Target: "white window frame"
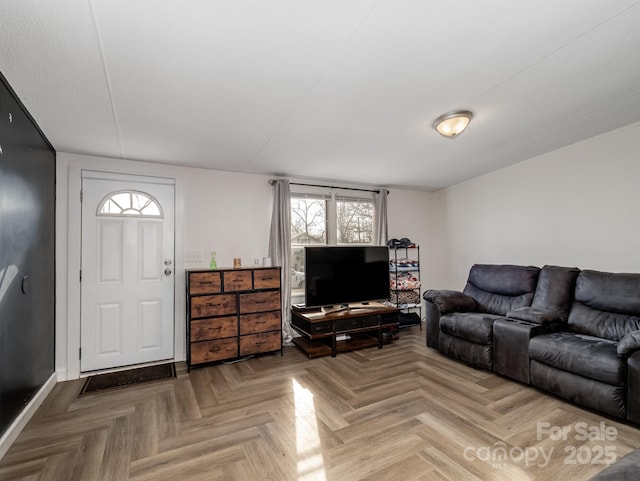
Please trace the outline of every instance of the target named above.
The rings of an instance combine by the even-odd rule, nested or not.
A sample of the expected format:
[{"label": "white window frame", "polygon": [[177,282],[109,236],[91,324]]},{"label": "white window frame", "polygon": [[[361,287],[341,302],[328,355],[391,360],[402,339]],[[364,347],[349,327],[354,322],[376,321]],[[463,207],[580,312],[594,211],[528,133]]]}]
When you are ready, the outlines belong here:
[{"label": "white window frame", "polygon": [[[291,192],[290,197],[290,201],[294,199],[309,199],[313,201],[316,200],[325,200],[325,244],[308,244],[311,245],[329,245],[330,240],[329,236],[330,224],[330,220],[329,216],[331,197],[327,195],[314,193],[295,193]],[[294,244],[297,245],[309,245],[307,244]],[[293,219],[290,220],[293,222]]]},{"label": "white window frame", "polygon": [[[142,191],[132,190],[119,190],[110,193],[103,198],[98,204],[96,211],[96,216],[115,217],[123,217],[127,218],[134,217],[164,218],[164,214],[161,204],[151,195]],[[150,214],[142,212],[142,211],[131,206],[127,208],[122,207],[116,200],[112,199],[121,194],[126,194],[131,196],[135,195],[140,196],[148,200],[150,204],[154,206],[158,210],[158,214]],[[120,212],[102,212],[108,201],[111,201],[122,209]]]},{"label": "white window frame", "polygon": [[[334,194],[333,199],[334,230],[335,238],[335,245],[345,246],[368,245],[374,245],[375,239],[375,227],[377,220],[377,213],[374,196],[371,192],[371,196],[355,195],[360,193],[354,191],[354,195]],[[337,206],[338,202],[348,202],[371,203],[371,206],[373,214],[371,222],[371,241],[367,243],[338,243],[337,240],[338,229],[337,220]]]},{"label": "white window frame", "polygon": [[375,232],[372,230],[372,242],[368,243],[352,244],[337,244],[337,199],[341,200],[362,201],[370,201],[373,206],[374,218],[372,224],[372,229],[375,229],[378,214],[375,205],[375,192],[364,191],[356,190],[352,191],[346,188],[342,189],[338,192],[328,187],[302,186],[291,185],[290,198],[325,198],[327,207],[325,222],[326,245],[330,246],[345,245],[375,245]]},{"label": "white window frame", "polygon": [[[307,186],[290,185],[290,196],[292,199],[297,198],[324,198],[326,202],[325,231],[326,244],[291,244],[291,248],[303,247],[311,245],[342,246],[371,245],[375,245],[375,227],[377,220],[378,213],[376,207],[374,191],[368,191],[344,189],[333,189],[329,187]],[[373,206],[372,235],[372,241],[369,243],[349,243],[337,244],[337,203],[336,199],[343,201],[353,200],[354,201],[370,201]],[[292,303],[302,302],[304,295],[299,293],[297,289],[292,289]]]}]

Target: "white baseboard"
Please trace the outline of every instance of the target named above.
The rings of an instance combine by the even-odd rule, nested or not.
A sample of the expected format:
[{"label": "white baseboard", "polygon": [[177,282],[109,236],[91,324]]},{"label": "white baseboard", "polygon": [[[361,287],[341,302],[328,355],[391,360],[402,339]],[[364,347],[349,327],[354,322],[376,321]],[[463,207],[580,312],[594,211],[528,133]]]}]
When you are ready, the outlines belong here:
[{"label": "white baseboard", "polygon": [[47,396],[51,391],[57,382],[57,376],[55,371],[44,384],[7,430],[0,438],[0,459],[2,459],[10,447]]}]

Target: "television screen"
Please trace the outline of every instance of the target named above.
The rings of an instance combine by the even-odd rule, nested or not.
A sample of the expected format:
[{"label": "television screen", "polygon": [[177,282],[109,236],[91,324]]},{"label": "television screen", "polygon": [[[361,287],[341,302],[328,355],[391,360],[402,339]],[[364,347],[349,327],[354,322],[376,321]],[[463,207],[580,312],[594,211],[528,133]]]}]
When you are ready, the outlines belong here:
[{"label": "television screen", "polygon": [[357,246],[341,247],[315,246],[305,248],[305,301],[307,307],[333,306],[366,301],[383,300],[389,299],[390,292],[389,281],[389,255],[387,246]]}]

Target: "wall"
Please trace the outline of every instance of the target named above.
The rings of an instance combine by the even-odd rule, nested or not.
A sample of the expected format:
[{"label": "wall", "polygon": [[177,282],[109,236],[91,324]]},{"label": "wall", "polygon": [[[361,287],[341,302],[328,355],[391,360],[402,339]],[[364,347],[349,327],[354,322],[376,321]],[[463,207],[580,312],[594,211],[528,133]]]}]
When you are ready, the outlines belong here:
[{"label": "wall", "polygon": [[396,189],[390,189],[388,200],[388,230],[389,238],[401,239],[405,237],[420,246],[421,282],[425,285],[437,285],[438,279],[433,276],[437,271],[435,267],[441,258],[440,254],[436,249],[440,247],[434,242],[432,231],[437,230],[437,222],[440,211],[434,207],[433,195],[426,192]]},{"label": "wall", "polygon": [[[80,268],[80,205],[79,198],[81,169],[85,169],[144,175],[162,176],[176,179],[176,232],[175,279],[176,359],[184,359],[184,329],[185,317],[184,268],[208,267],[211,250],[216,251],[218,267],[231,266],[234,257],[241,257],[243,265],[253,265],[253,259],[267,256],[272,202],[272,188],[268,184],[269,176],[253,175],[113,159],[66,153],[58,153],[57,265],[57,304],[56,369],[60,380],[77,378],[79,374],[78,354],[80,321],[79,315],[80,287],[77,273]],[[419,243],[426,237],[424,223],[420,223],[428,197],[426,193],[393,189],[388,197],[389,231],[392,236],[406,236]],[[201,261],[189,262],[185,258],[187,254],[201,256]]]},{"label": "wall", "polygon": [[[640,272],[640,144],[640,124],[635,124],[541,156],[434,193],[390,188],[388,203],[390,237],[407,237],[421,246],[421,277],[424,288],[463,288],[471,264],[478,262],[569,265],[603,270]],[[210,251],[215,249],[219,266],[230,266],[234,257],[240,257],[246,266],[267,254],[271,206],[271,189],[267,182],[269,177],[58,153],[57,268],[58,272],[56,362],[60,380],[78,376],[77,348],[79,341],[79,285],[75,275],[67,275],[79,268],[79,175],[82,168],[176,178],[176,349],[178,359],[184,352],[184,268],[208,266]],[[201,262],[185,262],[185,253],[201,253]]]},{"label": "wall", "polygon": [[37,394],[54,373],[54,260],[55,152],[0,74],[0,336],[0,458],[9,443],[4,443],[5,433],[13,437],[21,414],[37,398]]},{"label": "wall", "polygon": [[552,264],[617,272],[640,272],[640,124],[634,124],[442,190],[432,195],[429,203],[438,230],[430,233],[434,250],[446,260],[435,265],[439,288],[459,289],[463,287],[470,267],[473,263],[507,263],[539,265]]}]

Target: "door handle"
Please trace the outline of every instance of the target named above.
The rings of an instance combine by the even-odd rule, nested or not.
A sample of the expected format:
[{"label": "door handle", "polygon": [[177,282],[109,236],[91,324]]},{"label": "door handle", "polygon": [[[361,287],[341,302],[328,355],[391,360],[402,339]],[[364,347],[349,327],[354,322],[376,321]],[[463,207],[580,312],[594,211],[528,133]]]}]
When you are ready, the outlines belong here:
[{"label": "door handle", "polygon": [[168,268],[167,267],[164,271],[164,274],[168,276],[172,274],[172,269]]}]

